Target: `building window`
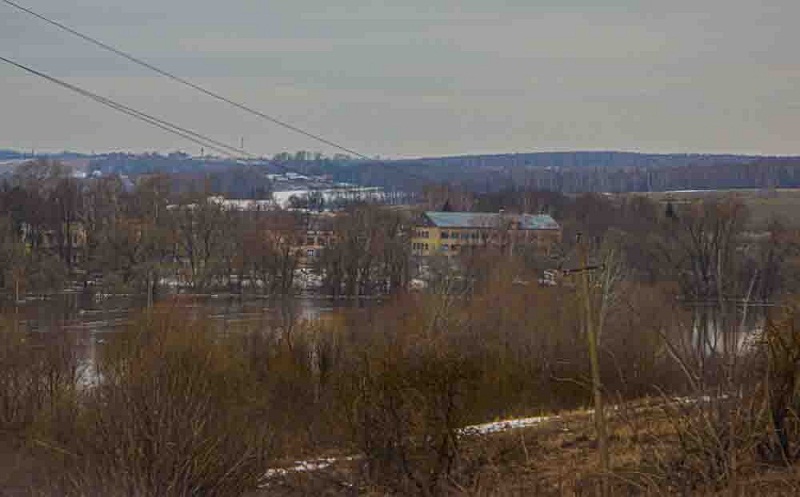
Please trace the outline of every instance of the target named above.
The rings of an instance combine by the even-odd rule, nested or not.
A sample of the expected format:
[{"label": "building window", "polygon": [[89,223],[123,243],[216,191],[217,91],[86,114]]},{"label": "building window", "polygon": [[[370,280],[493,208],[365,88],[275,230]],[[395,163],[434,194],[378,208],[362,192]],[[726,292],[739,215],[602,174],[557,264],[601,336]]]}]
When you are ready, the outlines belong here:
[{"label": "building window", "polygon": [[441,238],[444,239],[448,239],[450,237],[450,233],[446,231],[443,231],[441,234]]}]

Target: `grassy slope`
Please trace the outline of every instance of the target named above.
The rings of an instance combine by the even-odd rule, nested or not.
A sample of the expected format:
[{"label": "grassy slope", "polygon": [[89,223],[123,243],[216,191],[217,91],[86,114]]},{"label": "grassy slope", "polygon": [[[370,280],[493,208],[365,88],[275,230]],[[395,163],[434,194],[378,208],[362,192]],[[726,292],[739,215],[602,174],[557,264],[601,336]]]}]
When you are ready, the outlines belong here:
[{"label": "grassy slope", "polygon": [[[473,435],[464,439],[463,457],[476,462],[471,486],[454,489],[452,495],[486,496],[541,495],[550,496],[573,495],[600,495],[600,474],[591,411],[574,411],[552,417],[538,425],[482,435]],[[610,478],[611,495],[800,495],[800,466],[780,467],[766,467],[755,465],[745,470],[736,482],[720,482],[680,469],[682,462],[678,432],[681,420],[675,416],[675,404],[667,405],[660,401],[643,401],[616,408],[610,414],[610,434],[613,474]],[[253,496],[350,495],[385,495],[383,491],[360,482],[358,477],[360,460],[348,459],[319,470],[292,472],[271,481],[264,491]],[[678,407],[680,411],[688,414],[693,408]]]}]

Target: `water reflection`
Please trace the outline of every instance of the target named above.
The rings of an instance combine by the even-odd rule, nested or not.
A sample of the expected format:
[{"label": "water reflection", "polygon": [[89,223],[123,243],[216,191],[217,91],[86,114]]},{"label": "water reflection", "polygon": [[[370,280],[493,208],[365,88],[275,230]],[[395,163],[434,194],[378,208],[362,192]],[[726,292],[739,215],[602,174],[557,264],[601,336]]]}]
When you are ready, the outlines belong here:
[{"label": "water reflection", "polygon": [[691,306],[692,316],[692,347],[704,357],[711,357],[725,355],[739,355],[746,352],[753,344],[753,340],[762,334],[765,325],[767,314],[767,306],[763,304],[737,304],[724,307],[718,305],[701,305]]},{"label": "water reflection", "polygon": [[[21,329],[37,332],[47,332],[58,330],[87,333],[93,340],[101,339],[103,334],[116,331],[129,322],[148,305],[144,296],[117,294],[103,294],[88,292],[66,292],[43,297],[29,297],[17,303],[4,302],[0,310]],[[222,329],[232,324],[263,323],[278,319],[314,320],[329,314],[375,305],[376,301],[336,300],[303,296],[280,299],[272,299],[234,294],[176,294],[164,298],[158,305],[171,306],[188,318],[205,317],[219,323]]]},{"label": "water reflection", "polygon": [[[99,345],[105,342],[109,334],[121,330],[148,306],[144,296],[115,294],[101,294],[89,292],[65,292],[44,297],[29,297],[18,302],[3,302],[0,306],[0,311],[13,325],[15,329],[37,333],[69,333],[74,340],[80,363],[80,385],[87,386],[95,384],[99,378],[95,365]],[[174,294],[164,298],[158,305],[172,307],[181,315],[187,318],[207,318],[217,325],[221,333],[239,326],[257,327],[262,326],[275,326],[282,327],[299,320],[314,320],[338,313],[352,311],[376,305],[380,300],[336,300],[306,296],[280,299],[271,299],[233,294]]]}]

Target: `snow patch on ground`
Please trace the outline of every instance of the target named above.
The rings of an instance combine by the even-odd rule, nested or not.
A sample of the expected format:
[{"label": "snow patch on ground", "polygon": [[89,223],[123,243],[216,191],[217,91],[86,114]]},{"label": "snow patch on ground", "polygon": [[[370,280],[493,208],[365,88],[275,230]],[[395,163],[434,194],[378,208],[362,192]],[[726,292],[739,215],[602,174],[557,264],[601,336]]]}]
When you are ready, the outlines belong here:
[{"label": "snow patch on ground", "polygon": [[[298,461],[292,466],[285,468],[275,468],[267,470],[264,476],[265,479],[269,479],[277,477],[285,476],[291,473],[315,471],[325,469],[341,460],[336,458],[324,458],[326,459],[321,459],[302,461]],[[342,460],[353,459],[351,458],[344,458]]]},{"label": "snow patch on ground", "polygon": [[[263,476],[264,483],[260,485],[263,489],[270,485],[270,480],[298,473],[318,471],[326,469],[337,463],[360,459],[359,455],[337,458],[325,458],[295,461],[293,465],[288,467],[268,469]],[[492,434],[522,428],[534,426],[546,421],[554,419],[559,416],[541,416],[537,417],[521,418],[492,422],[469,426],[460,429],[459,433],[466,436]]]},{"label": "snow patch on ground", "polygon": [[[459,430],[459,435],[468,436],[485,435],[509,431],[511,430],[536,426],[545,422],[559,419],[558,415],[543,416],[511,419],[468,426]],[[318,471],[326,469],[337,463],[361,459],[359,455],[337,458],[325,458],[296,461],[292,466],[281,468],[274,468],[267,470],[263,477],[262,489],[269,486],[271,480],[297,473]],[[667,400],[667,405],[693,405],[712,402],[712,397],[706,395],[697,397],[677,397]],[[585,415],[590,415],[594,414],[594,409],[588,409],[581,412]],[[613,412],[619,410],[618,406],[613,406],[608,409]],[[728,398],[724,394],[721,398]]]},{"label": "snow patch on ground", "polygon": [[491,434],[521,428],[534,426],[555,418],[555,416],[542,416],[538,417],[534,417],[513,419],[493,422],[469,426],[461,429],[460,432],[465,435],[478,434]]},{"label": "snow patch on ground", "polygon": [[338,458],[326,458],[297,461],[290,467],[268,469],[262,478],[263,483],[258,486],[262,489],[270,486],[270,480],[288,476],[292,474],[318,471],[326,469],[337,463],[351,461],[361,458],[358,456],[349,456]]}]

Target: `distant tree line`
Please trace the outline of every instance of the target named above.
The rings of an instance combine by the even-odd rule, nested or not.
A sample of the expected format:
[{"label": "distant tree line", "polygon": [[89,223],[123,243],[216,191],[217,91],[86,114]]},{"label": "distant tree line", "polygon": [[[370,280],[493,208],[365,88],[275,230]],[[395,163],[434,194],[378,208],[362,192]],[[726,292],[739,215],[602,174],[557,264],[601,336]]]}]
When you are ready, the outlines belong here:
[{"label": "distant tree line", "polygon": [[[474,192],[495,192],[510,188],[524,188],[568,193],[587,192],[636,192],[693,189],[770,188],[792,188],[800,186],[800,159],[796,157],[684,154],[649,154],[618,152],[581,152],[527,153],[392,160],[354,158],[345,154],[324,155],[318,151],[279,152],[272,157],[246,163],[236,160],[211,157],[193,157],[181,152],[137,154],[116,153],[83,157],[90,162],[89,170],[107,175],[117,174],[131,176],[158,174],[182,175],[181,185],[210,180],[215,191],[241,198],[255,198],[269,191],[270,185],[264,173],[281,173],[288,172],[327,177],[333,181],[368,186],[380,186],[391,192],[399,191],[418,193],[427,185],[434,183],[457,185]],[[0,151],[0,158],[19,159],[24,155],[10,151]]]},{"label": "distant tree line", "polygon": [[428,185],[438,183],[461,187],[476,193],[495,192],[511,188],[522,188],[570,193],[589,192],[640,192],[694,189],[777,188],[795,188],[800,186],[800,158],[760,157],[725,155],[655,155],[609,152],[570,152],[566,153],[517,154],[491,156],[475,156],[429,159],[384,161],[380,160],[359,160],[287,155],[279,160],[280,165],[305,174],[330,176],[334,181],[383,187],[390,191],[419,192]]}]

